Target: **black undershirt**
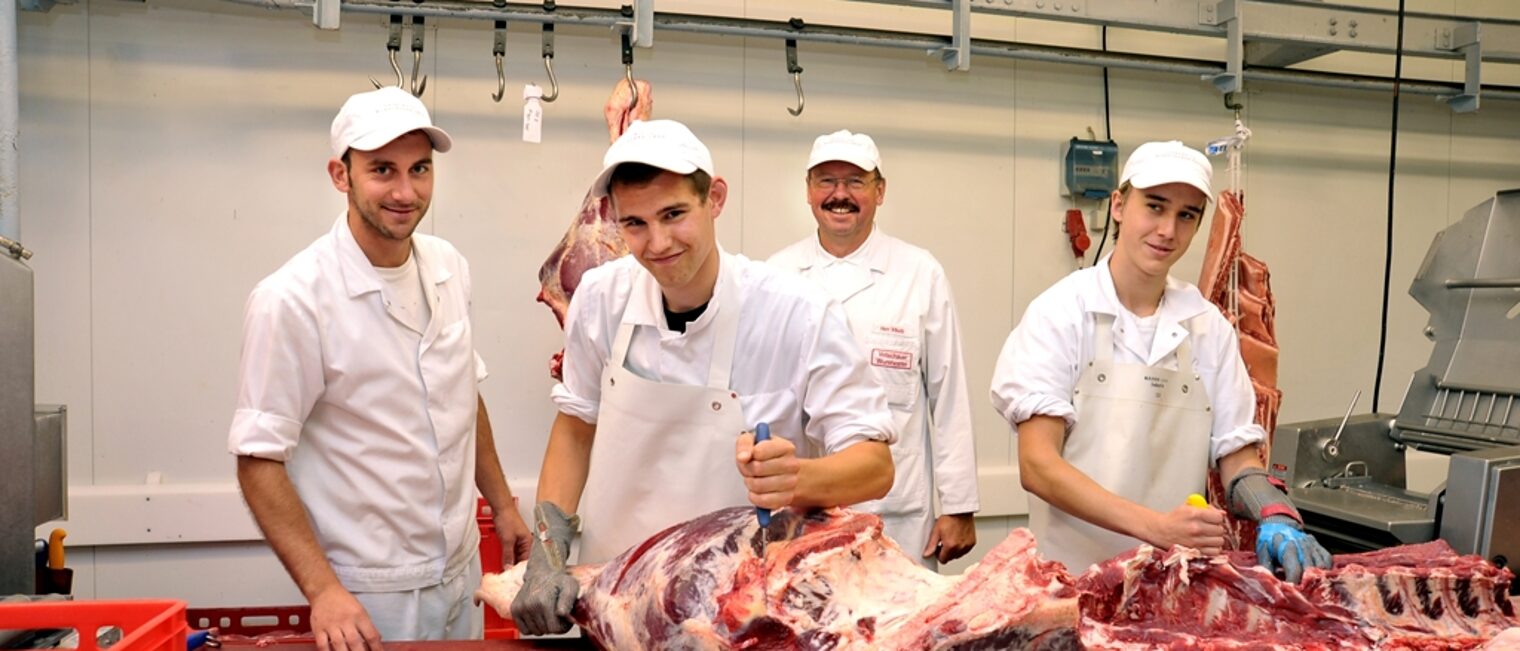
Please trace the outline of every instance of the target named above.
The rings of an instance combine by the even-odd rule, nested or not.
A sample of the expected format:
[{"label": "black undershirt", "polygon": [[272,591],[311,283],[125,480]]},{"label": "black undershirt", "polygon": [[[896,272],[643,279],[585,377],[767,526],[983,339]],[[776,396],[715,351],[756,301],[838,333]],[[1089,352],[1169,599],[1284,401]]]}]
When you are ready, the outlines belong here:
[{"label": "black undershirt", "polygon": [[669,328],[674,331],[684,333],[688,324],[698,319],[704,312],[710,302],[701,305],[689,311],[681,312],[673,312],[662,302],[662,308]]}]

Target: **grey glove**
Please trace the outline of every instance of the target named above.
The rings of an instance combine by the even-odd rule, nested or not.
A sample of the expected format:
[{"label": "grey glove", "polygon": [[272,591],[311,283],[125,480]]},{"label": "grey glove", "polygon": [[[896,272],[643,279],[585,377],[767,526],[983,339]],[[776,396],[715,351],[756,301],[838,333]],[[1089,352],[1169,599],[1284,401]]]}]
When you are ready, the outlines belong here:
[{"label": "grey glove", "polygon": [[512,617],[520,630],[529,635],[559,634],[568,631],[573,624],[570,617],[578,595],[579,583],[566,569],[565,559],[568,555],[571,540],[578,523],[578,516],[568,516],[552,502],[542,501],[535,506],[535,540],[525,571],[523,585],[511,604]]},{"label": "grey glove", "polygon": [[1286,581],[1298,584],[1306,567],[1330,568],[1332,563],[1331,556],[1313,536],[1303,531],[1301,516],[1289,500],[1282,487],[1260,468],[1246,468],[1230,481],[1229,496],[1233,514],[1258,521],[1256,549],[1259,564],[1271,571],[1282,570]]}]

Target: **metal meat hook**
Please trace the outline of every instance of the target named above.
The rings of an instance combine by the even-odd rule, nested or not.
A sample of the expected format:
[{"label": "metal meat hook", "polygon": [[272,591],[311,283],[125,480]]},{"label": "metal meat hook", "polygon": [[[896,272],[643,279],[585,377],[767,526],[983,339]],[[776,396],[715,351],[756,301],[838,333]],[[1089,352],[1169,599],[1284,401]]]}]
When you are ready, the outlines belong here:
[{"label": "metal meat hook", "polygon": [[420,67],[424,44],[425,33],[423,16],[418,15],[412,17],[412,41],[411,48],[414,59],[410,84],[410,92],[415,96],[420,97],[425,91],[427,80],[427,76],[422,76],[419,82]]},{"label": "metal meat hook", "polygon": [[625,76],[630,89],[631,99],[628,109],[630,113],[638,106],[638,89],[634,80],[632,68],[633,62],[633,52],[631,42],[631,35],[627,30],[621,35],[622,55],[622,60],[625,70]]},{"label": "metal meat hook", "polygon": [[505,85],[504,64],[505,44],[506,22],[498,19],[495,23],[495,30],[493,42],[493,54],[498,80],[498,90],[491,96],[494,101],[499,103],[505,95]]},{"label": "metal meat hook", "polygon": [[[555,101],[560,93],[552,64],[554,56],[554,24],[545,22],[542,29],[542,54],[544,65],[551,87],[550,92],[539,99],[545,103]],[[553,2],[546,2],[546,9],[552,11]]]},{"label": "metal meat hook", "polygon": [[[392,14],[390,18],[390,25],[388,29],[388,38],[387,43],[388,59],[396,77],[395,87],[404,87],[404,78],[398,62],[398,54],[400,49],[402,22],[402,17],[398,14]],[[382,88],[381,84],[370,76],[370,80],[376,89]]]},{"label": "metal meat hook", "polygon": [[805,107],[805,96],[801,81],[801,76],[803,69],[797,62],[796,39],[786,39],[786,50],[787,70],[792,76],[797,97],[797,108],[787,108],[788,113],[795,117],[801,115]]}]

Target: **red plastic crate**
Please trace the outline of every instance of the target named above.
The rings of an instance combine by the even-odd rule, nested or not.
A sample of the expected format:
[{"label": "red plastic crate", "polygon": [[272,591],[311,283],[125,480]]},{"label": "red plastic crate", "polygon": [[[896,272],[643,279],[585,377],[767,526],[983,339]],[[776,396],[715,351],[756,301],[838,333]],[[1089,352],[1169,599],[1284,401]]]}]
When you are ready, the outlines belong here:
[{"label": "red plastic crate", "polygon": [[[186,617],[190,626],[197,629],[219,626],[221,633],[254,637],[277,632],[288,632],[303,634],[310,632],[310,606],[270,606],[265,607],[201,608],[187,610]],[[481,533],[480,556],[483,573],[499,573],[503,571],[501,543],[495,533],[492,511],[485,499],[479,499],[477,509],[477,522]],[[513,622],[500,616],[489,605],[481,605],[484,610],[484,637],[489,640],[506,639],[519,639],[519,634]],[[294,636],[290,642],[309,641]]]},{"label": "red plastic crate", "polygon": [[72,628],[80,632],[79,651],[98,651],[95,634],[102,627],[114,626],[122,628],[124,638],[110,647],[111,651],[185,651],[187,644],[186,603],[178,600],[132,600],[128,601],[61,601],[0,605],[0,629]]},{"label": "red plastic crate", "polygon": [[277,633],[310,634],[310,606],[265,606],[261,607],[195,608],[188,609],[186,615],[190,626],[194,629],[218,628],[221,634],[255,637]]},{"label": "red plastic crate", "polygon": [[[481,498],[478,502],[477,511],[477,519],[481,536],[479,553],[483,573],[503,573],[502,548],[494,526],[493,511],[485,499]],[[520,637],[513,621],[499,616],[493,607],[483,604],[484,612],[484,638],[490,640],[500,639],[511,640]]]}]

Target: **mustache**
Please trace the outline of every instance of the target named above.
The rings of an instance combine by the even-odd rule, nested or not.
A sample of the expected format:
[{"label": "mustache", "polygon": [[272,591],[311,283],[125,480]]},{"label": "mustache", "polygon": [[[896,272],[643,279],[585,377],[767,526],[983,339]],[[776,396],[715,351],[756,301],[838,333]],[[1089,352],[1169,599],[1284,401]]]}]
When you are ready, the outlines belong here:
[{"label": "mustache", "polygon": [[825,210],[834,210],[840,208],[844,208],[858,212],[859,208],[857,203],[849,199],[836,199],[825,202],[820,207]]}]

